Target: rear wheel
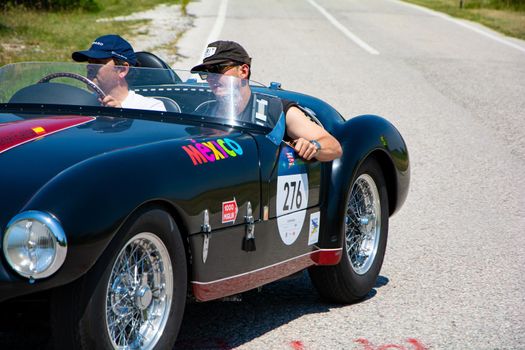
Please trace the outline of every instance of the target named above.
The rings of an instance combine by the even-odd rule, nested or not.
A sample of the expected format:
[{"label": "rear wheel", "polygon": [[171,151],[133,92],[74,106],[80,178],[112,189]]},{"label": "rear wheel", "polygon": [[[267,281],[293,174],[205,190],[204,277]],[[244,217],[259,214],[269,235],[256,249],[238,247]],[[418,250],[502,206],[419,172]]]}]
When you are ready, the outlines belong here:
[{"label": "rear wheel", "polygon": [[311,280],[321,296],[331,301],[342,303],[350,303],[364,298],[373,287],[379,274],[382,264],[386,247],[388,231],[388,202],[387,191],[383,173],[379,164],[375,159],[371,158],[364,162],[357,172],[356,177],[348,192],[346,202],[346,212],[340,223],[345,236],[343,248],[343,255],[339,264],[334,266],[316,266],[309,269]]},{"label": "rear wheel", "polygon": [[86,276],[54,294],[52,317],[55,321],[54,327],[56,348],[104,349],[167,349],[173,347],[182,319],[185,303],[187,276],[185,251],[180,234],[173,220],[168,213],[158,209],[152,209],[141,214],[124,229],[125,233],[120,240],[107,250],[111,257],[100,260]]}]

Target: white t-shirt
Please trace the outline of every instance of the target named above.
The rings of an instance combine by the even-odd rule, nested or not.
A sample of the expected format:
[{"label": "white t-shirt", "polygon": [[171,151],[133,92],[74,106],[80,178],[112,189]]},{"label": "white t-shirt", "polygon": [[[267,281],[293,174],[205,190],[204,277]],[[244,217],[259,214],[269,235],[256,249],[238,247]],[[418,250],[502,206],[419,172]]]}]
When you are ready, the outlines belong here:
[{"label": "white t-shirt", "polygon": [[147,97],[137,94],[133,91],[130,90],[127,97],[121,104],[123,108],[139,109],[150,110],[162,111],[166,111],[165,107],[162,101],[149,97]]}]

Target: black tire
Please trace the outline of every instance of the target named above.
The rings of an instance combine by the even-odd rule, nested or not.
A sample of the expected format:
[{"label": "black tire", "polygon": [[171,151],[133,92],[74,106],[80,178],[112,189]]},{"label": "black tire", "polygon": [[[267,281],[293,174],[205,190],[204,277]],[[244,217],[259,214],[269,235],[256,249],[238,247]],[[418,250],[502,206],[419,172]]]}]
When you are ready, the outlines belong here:
[{"label": "black tire", "polygon": [[[387,242],[388,228],[388,197],[386,185],[383,173],[379,164],[374,158],[368,158],[357,171],[354,181],[347,192],[346,201],[346,215],[340,220],[344,236],[343,254],[339,264],[332,266],[316,266],[309,268],[309,274],[313,284],[321,297],[331,302],[342,303],[352,303],[365,298],[374,286],[382,265]],[[360,226],[354,224],[358,218],[354,211],[349,209],[349,204],[356,204],[355,196],[352,200],[352,194],[358,196],[363,193],[363,181],[369,185],[375,184],[380,205],[380,218],[375,221],[375,225],[380,224],[380,228],[374,230],[377,239],[372,243],[375,253],[364,259],[364,263],[360,265],[361,261],[356,254],[356,250],[352,251],[354,264],[348,252],[349,241],[357,241],[359,237],[365,237],[366,226]],[[350,245],[358,247],[363,245],[359,244]]]},{"label": "black tire", "polygon": [[[131,322],[125,324],[129,320],[135,321],[144,314],[153,323],[157,322],[150,312],[156,306],[162,315],[158,329],[151,332],[151,343],[138,346],[142,349],[172,349],[180,328],[184,311],[187,288],[186,254],[180,233],[171,215],[161,209],[149,209],[139,213],[125,225],[93,268],[83,277],[73,283],[58,290],[53,293],[51,306],[53,327],[53,340],[55,349],[113,349],[116,343],[124,341],[115,335],[111,335],[109,324],[117,325],[112,327],[121,333],[137,335],[133,332],[141,327],[130,327]],[[156,292],[159,278],[163,278],[164,285],[169,286],[169,261],[171,264],[172,288],[166,287],[164,291]],[[147,266],[143,271],[133,269],[134,273],[125,273],[123,269],[113,272],[116,266]],[[171,302],[167,301],[168,289],[172,289]],[[131,265],[139,259],[147,263]]]}]

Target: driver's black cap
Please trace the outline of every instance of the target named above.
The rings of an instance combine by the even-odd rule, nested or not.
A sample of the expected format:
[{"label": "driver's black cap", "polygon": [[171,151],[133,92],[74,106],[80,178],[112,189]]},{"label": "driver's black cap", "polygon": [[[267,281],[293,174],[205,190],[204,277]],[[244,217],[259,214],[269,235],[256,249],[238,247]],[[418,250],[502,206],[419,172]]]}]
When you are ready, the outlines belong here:
[{"label": "driver's black cap", "polygon": [[251,59],[245,49],[239,44],[233,41],[215,41],[208,45],[204,54],[203,63],[192,68],[191,72],[199,72],[206,71],[207,66],[212,66],[218,64],[233,62],[238,62],[236,63],[251,65]]}]

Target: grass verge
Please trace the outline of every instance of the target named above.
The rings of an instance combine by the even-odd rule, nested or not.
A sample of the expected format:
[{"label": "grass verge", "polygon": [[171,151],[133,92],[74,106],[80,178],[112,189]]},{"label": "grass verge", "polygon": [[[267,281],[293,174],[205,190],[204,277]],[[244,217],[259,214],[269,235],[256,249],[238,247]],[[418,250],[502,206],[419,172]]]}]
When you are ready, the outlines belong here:
[{"label": "grass verge", "polygon": [[89,12],[84,10],[64,11],[42,11],[16,7],[0,12],[0,66],[9,63],[24,61],[70,61],[72,52],[76,50],[87,49],[95,38],[101,35],[112,33],[119,34],[125,37],[133,32],[139,25],[143,25],[146,21],[119,21],[97,22],[96,19],[128,15],[134,12],[144,11],[162,3],[175,4],[180,4],[183,14],[189,0],[97,0],[102,10],[97,12]]},{"label": "grass verge", "polygon": [[452,16],[478,22],[502,33],[516,38],[525,39],[525,2],[515,1],[519,4],[512,6],[507,6],[506,1],[468,0],[463,0],[464,8],[459,8],[460,0],[404,0],[404,1],[427,7],[442,12],[446,13]]}]

